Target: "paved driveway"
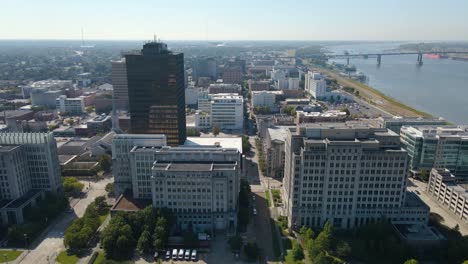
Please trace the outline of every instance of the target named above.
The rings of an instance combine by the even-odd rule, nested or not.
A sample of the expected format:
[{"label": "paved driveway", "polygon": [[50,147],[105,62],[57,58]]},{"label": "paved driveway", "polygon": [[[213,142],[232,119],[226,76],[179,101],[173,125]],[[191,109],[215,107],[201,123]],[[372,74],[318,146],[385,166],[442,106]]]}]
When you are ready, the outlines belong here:
[{"label": "paved driveway", "polygon": [[39,244],[33,248],[21,262],[23,264],[31,264],[54,263],[56,257],[60,251],[64,250],[63,240],[64,232],[71,222],[78,217],[82,217],[88,205],[97,197],[106,194],[105,185],[113,180],[107,178],[98,182],[84,182],[86,186],[90,187],[87,192],[85,198],[72,202],[71,205],[74,209],[74,213],[63,213],[54,225],[50,227],[50,229]]}]

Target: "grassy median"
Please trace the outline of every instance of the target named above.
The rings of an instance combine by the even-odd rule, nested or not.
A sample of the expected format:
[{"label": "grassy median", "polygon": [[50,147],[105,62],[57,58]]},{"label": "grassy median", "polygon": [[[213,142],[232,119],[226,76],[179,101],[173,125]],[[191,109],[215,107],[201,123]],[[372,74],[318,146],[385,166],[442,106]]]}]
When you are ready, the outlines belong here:
[{"label": "grassy median", "polygon": [[4,263],[16,260],[23,252],[24,251],[12,250],[0,250],[0,263]]}]

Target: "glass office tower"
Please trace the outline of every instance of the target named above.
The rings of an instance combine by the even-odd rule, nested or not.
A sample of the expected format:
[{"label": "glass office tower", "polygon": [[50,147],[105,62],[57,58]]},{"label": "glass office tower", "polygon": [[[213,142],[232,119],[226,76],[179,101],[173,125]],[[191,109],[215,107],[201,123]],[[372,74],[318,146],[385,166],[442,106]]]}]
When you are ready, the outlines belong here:
[{"label": "glass office tower", "polygon": [[136,54],[129,54],[125,55],[127,73],[129,104],[131,127],[131,133],[138,134],[165,134],[167,138],[167,144],[174,146],[185,143],[186,135],[185,101],[184,84],[184,62],[183,53],[175,53],[168,50],[166,44],[157,41],[145,43],[140,53]]}]

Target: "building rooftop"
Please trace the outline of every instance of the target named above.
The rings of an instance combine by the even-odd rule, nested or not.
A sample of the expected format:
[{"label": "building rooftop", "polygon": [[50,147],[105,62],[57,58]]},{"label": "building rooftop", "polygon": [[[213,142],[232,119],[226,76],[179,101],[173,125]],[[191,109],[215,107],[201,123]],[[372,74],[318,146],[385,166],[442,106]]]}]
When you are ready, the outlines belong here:
[{"label": "building rooftop", "polygon": [[111,211],[115,211],[134,212],[139,211],[145,208],[150,205],[151,205],[151,200],[139,199],[135,199],[130,196],[125,195],[121,195],[117,200],[113,207],[112,206]]},{"label": "building rooftop", "polygon": [[224,148],[232,148],[237,149],[240,153],[244,152],[242,150],[242,138],[240,137],[187,137],[186,142],[185,140],[184,146],[192,147],[197,146],[218,146]]},{"label": "building rooftop", "polygon": [[33,113],[33,111],[27,110],[6,110],[1,112],[0,111],[0,116],[1,118],[6,117],[7,119],[9,118],[13,118]]},{"label": "building rooftop", "polygon": [[464,138],[468,138],[468,127],[464,126],[429,126],[426,125],[422,126],[403,126],[400,132],[412,135],[413,137],[436,138],[445,137]]},{"label": "building rooftop", "polygon": [[422,241],[436,241],[445,239],[442,234],[424,224],[414,224],[398,223],[393,224],[393,225],[400,236],[409,241],[415,241],[413,242]]},{"label": "building rooftop", "polygon": [[311,112],[297,111],[297,115],[299,116],[308,117],[346,117],[346,112],[343,112],[339,110],[330,110],[322,113],[320,112]]},{"label": "building rooftop", "polygon": [[97,123],[105,122],[111,119],[112,118],[108,115],[102,114],[103,115],[99,115],[87,121],[87,122],[94,123],[92,122]]},{"label": "building rooftop", "polygon": [[290,128],[294,128],[294,126],[276,126],[268,128],[268,133],[272,141],[277,140],[282,141],[286,141],[288,130]]},{"label": "building rooftop", "polygon": [[38,195],[40,195],[38,194],[44,191],[42,190],[30,190],[22,196],[12,201],[5,206],[5,208],[10,208],[15,209],[21,207],[21,206],[32,198]]},{"label": "building rooftop", "polygon": [[211,99],[215,100],[218,99],[237,99],[242,100],[243,98],[243,97],[237,94],[229,93],[220,93],[218,94],[211,94]]},{"label": "building rooftop", "polygon": [[73,84],[71,80],[43,80],[41,81],[37,81],[30,84],[25,87],[38,88],[47,88],[59,86],[63,85],[64,86]]},{"label": "building rooftop", "polygon": [[203,171],[208,172],[212,171],[231,170],[236,170],[236,162],[201,162],[197,161],[189,162],[191,161],[185,162],[169,162],[164,161],[160,162],[154,162],[153,170],[179,171],[197,171],[201,172]]},{"label": "building rooftop", "polygon": [[271,94],[280,95],[284,94],[282,90],[274,91],[263,90],[261,91],[254,91],[250,92],[253,94],[251,95],[258,94]]},{"label": "building rooftop", "polygon": [[444,119],[440,117],[439,118],[435,117],[409,117],[395,116],[391,116],[393,117],[389,117],[383,118],[385,117],[380,117],[377,119],[387,122],[430,122],[439,121],[444,123],[446,122],[445,119]]},{"label": "building rooftop", "polygon": [[15,144],[13,145],[0,145],[0,152],[8,152],[20,146],[21,145],[17,145]]}]

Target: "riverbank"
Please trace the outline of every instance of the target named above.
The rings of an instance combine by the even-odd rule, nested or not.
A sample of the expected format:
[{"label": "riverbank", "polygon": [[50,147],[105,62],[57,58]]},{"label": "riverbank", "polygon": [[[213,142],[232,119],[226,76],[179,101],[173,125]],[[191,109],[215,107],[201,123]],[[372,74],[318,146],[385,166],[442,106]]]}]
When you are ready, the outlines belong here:
[{"label": "riverbank", "polygon": [[309,66],[314,70],[320,71],[327,75],[331,78],[336,79],[339,84],[344,87],[351,87],[359,92],[359,98],[371,104],[385,112],[387,112],[393,115],[407,117],[432,117],[432,115],[428,113],[418,110],[410,106],[406,105],[376,89],[366,85],[354,80],[342,76],[337,72],[333,70],[328,69],[314,65]]}]

